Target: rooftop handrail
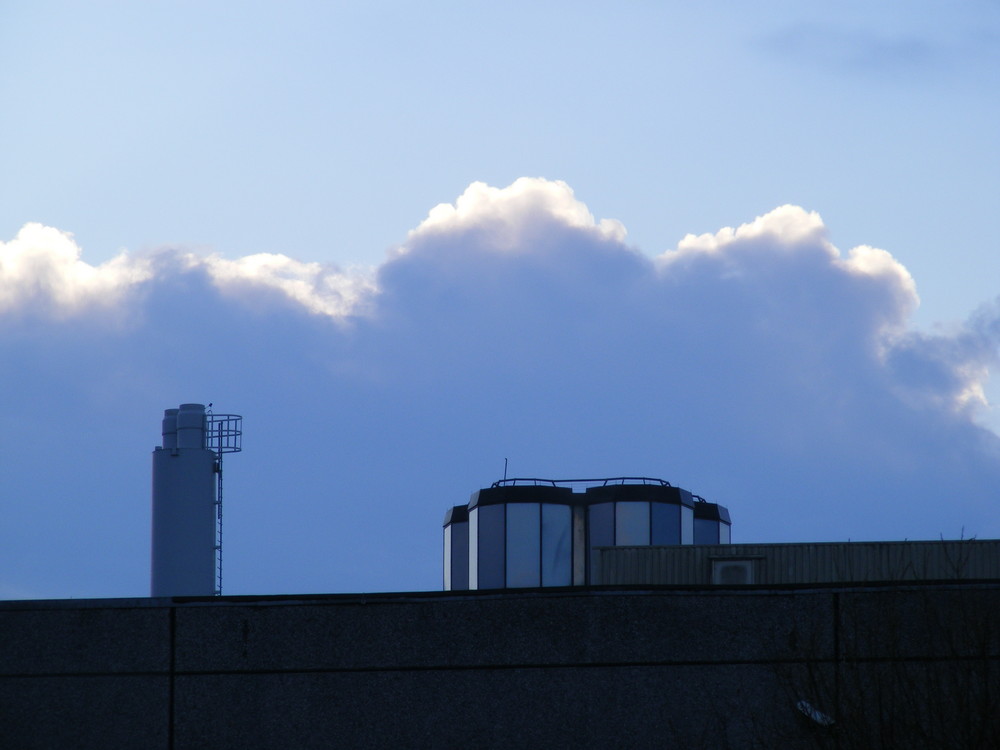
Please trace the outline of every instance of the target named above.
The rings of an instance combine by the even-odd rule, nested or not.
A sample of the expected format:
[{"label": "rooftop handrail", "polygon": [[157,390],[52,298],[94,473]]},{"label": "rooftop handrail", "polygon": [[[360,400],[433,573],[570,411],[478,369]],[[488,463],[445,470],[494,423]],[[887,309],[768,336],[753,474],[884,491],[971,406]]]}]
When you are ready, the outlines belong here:
[{"label": "rooftop handrail", "polygon": [[242,439],[242,416],[233,414],[218,414],[208,413],[206,417],[205,439],[206,447],[219,453],[240,452]]},{"label": "rooftop handrail", "polygon": [[580,484],[584,483],[605,486],[616,484],[651,484],[670,487],[672,486],[670,482],[658,478],[622,476],[624,477],[596,478],[572,479],[548,479],[528,477],[520,477],[497,480],[490,486],[494,488],[509,486],[514,486],[520,483],[526,483],[556,486],[568,484]]}]

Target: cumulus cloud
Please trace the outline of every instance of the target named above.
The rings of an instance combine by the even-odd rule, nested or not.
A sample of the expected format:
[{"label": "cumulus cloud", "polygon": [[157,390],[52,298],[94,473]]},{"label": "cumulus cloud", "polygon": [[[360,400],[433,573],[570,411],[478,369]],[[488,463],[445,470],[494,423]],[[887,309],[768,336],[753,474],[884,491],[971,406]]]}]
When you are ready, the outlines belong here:
[{"label": "cumulus cloud", "polygon": [[[844,309],[847,305],[855,310],[863,304],[863,319],[856,321],[856,334],[866,341],[879,340],[903,329],[919,302],[914,281],[908,271],[886,251],[868,246],[852,248],[845,258],[829,240],[828,232],[819,214],[786,204],[737,228],[727,227],[714,234],[686,235],[675,249],[657,258],[663,276],[682,278],[697,266],[704,266],[716,278],[738,280],[744,287],[774,283],[775,274],[781,274],[781,283],[806,289],[810,299],[837,306],[837,319],[852,314]],[[802,300],[802,293],[788,295],[787,289],[783,297],[788,301]],[[814,329],[811,334],[822,335],[822,330]],[[758,287],[757,293],[762,295],[764,290]]]},{"label": "cumulus cloud", "polygon": [[524,242],[525,235],[553,220],[566,227],[584,230],[602,239],[622,242],[626,234],[624,226],[616,220],[604,219],[597,223],[585,204],[575,198],[573,191],[565,182],[523,177],[506,188],[500,189],[478,182],[472,183],[454,204],[440,203],[430,211],[428,216],[409,236],[409,244],[419,244],[435,237],[477,232],[482,248],[524,252],[535,251],[530,245]]},{"label": "cumulus cloud", "polygon": [[885,361],[894,392],[915,408],[938,408],[973,419],[989,406],[985,393],[985,386],[991,371],[998,363],[998,344],[1000,340],[1000,318],[994,306],[983,306],[966,325],[947,333],[931,333],[908,331],[895,338],[886,352]]},{"label": "cumulus cloud", "polygon": [[0,314],[33,311],[64,318],[82,315],[95,308],[114,309],[136,303],[133,293],[146,282],[178,272],[203,271],[219,289],[235,294],[253,294],[270,289],[314,314],[340,319],[359,313],[374,290],[371,272],[343,272],[335,266],[299,261],[282,254],[256,254],[232,260],[215,255],[199,256],[187,251],[162,249],[138,258],[125,252],[97,267],[82,261],[82,252],[70,233],[30,222],[9,242],[0,242]]},{"label": "cumulus cloud", "polygon": [[[524,178],[503,189],[474,183],[451,205],[436,206],[380,267],[365,275],[272,254],[229,260],[173,250],[90,269],[65,234],[40,228],[38,278],[4,245],[4,316],[44,299],[64,313],[26,338],[0,328],[0,411],[23,426],[18,441],[8,441],[0,473],[16,521],[0,542],[0,569],[47,569],[51,555],[35,551],[94,539],[86,554],[103,559],[117,539],[136,539],[113,575],[91,566],[3,584],[22,590],[53,580],[77,580],[73,595],[136,595],[144,592],[148,531],[148,465],[133,445],[155,439],[159,409],[202,398],[247,415],[246,454],[231,461],[227,547],[232,592],[433,588],[439,585],[439,520],[445,508],[497,477],[507,457],[515,475],[658,475],[731,507],[736,539],[768,541],[955,536],[1000,534],[992,488],[1000,484],[1000,440],[975,422],[1000,338],[1000,315],[990,307],[953,331],[926,333],[908,327],[918,301],[914,279],[883,249],[833,247],[820,215],[791,205],[715,234],[684,237],[674,249],[654,258],[628,246],[620,223],[595,218],[565,183]],[[91,307],[64,299],[110,300],[135,313],[133,327],[78,332],[72,320],[89,318]],[[55,524],[37,519],[32,494],[61,499],[69,487],[90,497],[87,514],[65,508]],[[86,425],[87,457],[37,449],[67,424]],[[113,476],[94,467],[126,467]]]},{"label": "cumulus cloud", "polygon": [[69,233],[35,223],[29,223],[24,226],[13,240],[0,243],[0,314],[30,310],[49,313],[58,317],[79,314],[89,308],[116,306],[133,287],[150,278],[151,272],[148,261],[133,259],[124,253],[99,266],[92,266],[81,260],[81,250]]},{"label": "cumulus cloud", "polygon": [[233,291],[242,290],[252,293],[256,287],[276,290],[312,313],[340,319],[361,313],[374,290],[371,275],[358,271],[351,274],[345,273],[334,267],[313,262],[302,262],[280,254],[256,254],[233,260],[213,256],[200,261],[192,260],[191,266],[203,263],[209,275],[220,288]]}]

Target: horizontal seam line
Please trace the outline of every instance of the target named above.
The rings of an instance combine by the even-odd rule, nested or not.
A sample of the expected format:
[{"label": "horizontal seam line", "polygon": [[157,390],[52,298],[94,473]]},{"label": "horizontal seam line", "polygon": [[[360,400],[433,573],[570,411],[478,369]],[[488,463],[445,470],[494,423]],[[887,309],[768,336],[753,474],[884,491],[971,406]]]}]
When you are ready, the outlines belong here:
[{"label": "horizontal seam line", "polygon": [[[175,676],[249,675],[369,673],[394,672],[498,671],[519,670],[629,668],[773,666],[802,665],[898,664],[995,662],[1000,660],[1000,655],[968,656],[863,657],[839,658],[834,657],[814,658],[758,659],[717,661],[713,660],[608,662],[581,662],[445,665],[399,665],[382,666],[218,669],[174,670]],[[0,674],[0,679],[94,677],[169,677],[171,671],[167,668],[161,671],[111,672],[45,672]]]}]

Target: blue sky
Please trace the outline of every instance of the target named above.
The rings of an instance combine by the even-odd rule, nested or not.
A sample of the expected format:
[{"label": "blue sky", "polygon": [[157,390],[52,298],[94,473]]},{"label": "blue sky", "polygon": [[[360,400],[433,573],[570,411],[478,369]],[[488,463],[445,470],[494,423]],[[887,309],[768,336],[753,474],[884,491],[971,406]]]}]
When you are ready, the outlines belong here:
[{"label": "blue sky", "polygon": [[2,2],[0,11],[0,404],[9,426],[0,439],[0,597],[141,596],[148,590],[149,460],[163,408],[200,400],[246,416],[246,450],[227,464],[227,593],[433,589],[440,585],[440,522],[445,509],[498,477],[507,457],[513,474],[551,476],[643,474],[662,477],[730,507],[737,541],[778,541],[996,536],[1000,446],[989,375],[996,365],[1000,260],[991,226],[1000,204],[1000,4],[846,3],[822,9],[799,3],[654,3],[438,4]]}]

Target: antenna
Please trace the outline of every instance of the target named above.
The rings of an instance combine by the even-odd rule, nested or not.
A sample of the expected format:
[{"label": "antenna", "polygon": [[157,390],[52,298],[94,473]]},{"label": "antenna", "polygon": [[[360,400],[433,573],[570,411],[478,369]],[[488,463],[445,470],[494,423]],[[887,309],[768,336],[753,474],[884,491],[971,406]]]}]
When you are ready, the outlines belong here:
[{"label": "antenna", "polygon": [[505,482],[507,478],[508,459],[505,456],[504,463],[504,471],[503,478]]}]

